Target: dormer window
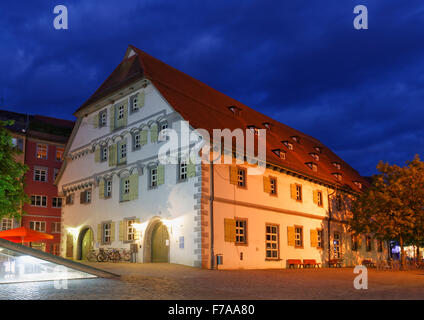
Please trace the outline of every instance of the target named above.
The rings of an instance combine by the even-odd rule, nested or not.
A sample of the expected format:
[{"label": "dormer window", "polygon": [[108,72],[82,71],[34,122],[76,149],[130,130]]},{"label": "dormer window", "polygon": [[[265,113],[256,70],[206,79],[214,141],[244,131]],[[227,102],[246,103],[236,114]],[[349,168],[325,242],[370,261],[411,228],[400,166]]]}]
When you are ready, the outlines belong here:
[{"label": "dormer window", "polygon": [[259,131],[259,129],[253,125],[250,125],[246,127],[251,130],[253,133],[257,135]]},{"label": "dormer window", "polygon": [[235,106],[229,106],[228,108],[233,114],[237,116],[241,115],[241,109]]},{"label": "dormer window", "polygon": [[341,164],[337,162],[332,162],[332,163],[339,171],[341,168]]},{"label": "dormer window", "polygon": [[282,141],[283,144],[290,150],[294,150],[293,144],[288,141]]},{"label": "dormer window", "polygon": [[358,188],[361,189],[362,189],[362,183],[358,181],[353,181]]},{"label": "dormer window", "polygon": [[308,165],[312,171],[317,172],[318,170],[317,164],[316,164],[312,162],[309,162],[305,164]]},{"label": "dormer window", "polygon": [[319,155],[316,153],[310,153],[311,157],[316,161],[319,161]]},{"label": "dormer window", "polygon": [[271,124],[269,122],[265,122],[264,124],[263,122],[263,125],[266,129],[271,130]]},{"label": "dormer window", "polygon": [[286,158],[286,152],[280,149],[275,149],[273,150],[272,150],[279,158],[285,160]]},{"label": "dormer window", "polygon": [[343,180],[342,179],[342,174],[338,173],[332,173],[335,178],[339,181]]},{"label": "dormer window", "polygon": [[291,137],[295,142],[299,143],[300,142],[300,138],[297,136],[291,136]]},{"label": "dormer window", "polygon": [[318,146],[315,146],[314,148],[316,152],[321,153],[322,152],[322,148]]}]

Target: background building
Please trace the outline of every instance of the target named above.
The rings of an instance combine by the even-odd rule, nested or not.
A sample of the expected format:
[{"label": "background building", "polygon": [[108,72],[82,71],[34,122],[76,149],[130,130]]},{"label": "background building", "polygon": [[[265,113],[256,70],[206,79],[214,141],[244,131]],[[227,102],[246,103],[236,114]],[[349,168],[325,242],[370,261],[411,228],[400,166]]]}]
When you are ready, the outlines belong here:
[{"label": "background building", "polygon": [[54,180],[62,164],[66,143],[74,125],[72,121],[59,119],[36,115],[30,115],[0,110],[0,120],[15,120],[14,125],[8,127],[17,144],[24,153],[18,157],[30,168],[26,173],[25,184],[25,192],[30,198],[31,202],[23,206],[24,213],[20,222],[5,218],[2,219],[1,230],[6,230],[21,225],[39,231],[45,232],[53,235],[54,239],[39,243],[32,243],[31,245],[44,251],[59,254],[61,212],[62,200],[58,195],[57,188],[54,184]]}]

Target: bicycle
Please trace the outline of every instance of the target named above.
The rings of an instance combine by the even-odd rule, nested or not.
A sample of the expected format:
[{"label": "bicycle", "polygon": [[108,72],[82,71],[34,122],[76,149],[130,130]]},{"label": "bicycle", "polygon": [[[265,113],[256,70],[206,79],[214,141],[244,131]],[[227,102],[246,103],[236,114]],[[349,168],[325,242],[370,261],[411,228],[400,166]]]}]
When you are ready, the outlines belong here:
[{"label": "bicycle", "polygon": [[87,255],[87,257],[86,257],[89,262],[94,262],[98,261],[98,254],[97,254],[95,249],[92,249]]},{"label": "bicycle", "polygon": [[120,261],[121,260],[121,256],[118,250],[113,248],[109,248],[106,253],[108,257],[108,261],[109,260],[115,263]]},{"label": "bicycle", "polygon": [[131,251],[124,248],[121,248],[122,253],[121,254],[121,258],[122,260],[127,262],[131,260]]},{"label": "bicycle", "polygon": [[109,256],[108,255],[103,248],[99,248],[99,253],[97,255],[97,261],[100,262],[107,262],[109,260]]}]

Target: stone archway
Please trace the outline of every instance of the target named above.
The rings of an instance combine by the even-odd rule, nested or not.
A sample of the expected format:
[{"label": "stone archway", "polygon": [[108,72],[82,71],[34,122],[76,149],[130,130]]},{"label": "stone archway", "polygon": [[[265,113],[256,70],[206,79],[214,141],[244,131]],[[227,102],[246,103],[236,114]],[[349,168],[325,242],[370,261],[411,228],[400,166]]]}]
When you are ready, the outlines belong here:
[{"label": "stone archway", "polygon": [[143,263],[149,263],[153,262],[152,255],[154,249],[152,245],[154,241],[154,237],[157,237],[158,232],[162,233],[162,237],[163,236],[167,237],[168,241],[166,256],[165,260],[160,262],[169,262],[170,260],[169,253],[170,255],[169,244],[169,233],[166,226],[164,225],[159,217],[152,218],[147,227],[144,235],[143,248]]},{"label": "stone archway", "polygon": [[93,241],[94,241],[92,228],[88,226],[86,226],[80,229],[82,230],[79,233],[77,241],[77,260],[81,260],[85,259],[87,254],[93,247]]}]

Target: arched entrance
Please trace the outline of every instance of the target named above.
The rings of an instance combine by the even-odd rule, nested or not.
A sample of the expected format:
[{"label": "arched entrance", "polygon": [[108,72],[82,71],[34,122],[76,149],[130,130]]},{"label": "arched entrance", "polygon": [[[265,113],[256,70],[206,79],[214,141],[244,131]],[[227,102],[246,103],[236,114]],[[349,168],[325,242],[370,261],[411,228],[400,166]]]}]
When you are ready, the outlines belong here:
[{"label": "arched entrance", "polygon": [[93,248],[93,244],[94,240],[93,233],[92,229],[89,227],[85,227],[80,231],[78,239],[77,259],[80,260],[86,260],[86,258],[88,254]]},{"label": "arched entrance", "polygon": [[143,259],[145,263],[154,262],[159,262],[166,263],[170,261],[169,256],[169,250],[170,246],[169,235],[166,225],[161,222],[160,218],[153,218],[146,229],[144,240],[144,246]]}]

